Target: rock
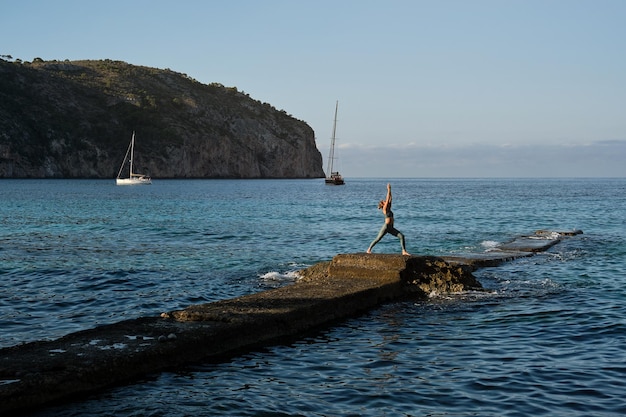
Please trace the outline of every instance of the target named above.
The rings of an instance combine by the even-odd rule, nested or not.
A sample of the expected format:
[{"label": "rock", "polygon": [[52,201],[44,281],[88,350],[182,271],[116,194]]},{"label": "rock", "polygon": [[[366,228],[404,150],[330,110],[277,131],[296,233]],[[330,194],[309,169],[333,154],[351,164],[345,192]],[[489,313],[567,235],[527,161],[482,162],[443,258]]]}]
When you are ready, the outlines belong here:
[{"label": "rock", "polygon": [[578,229],[570,231],[561,231],[537,230],[534,234],[526,236],[519,236],[512,240],[503,244],[488,252],[460,254],[444,256],[444,260],[453,264],[465,265],[473,270],[484,267],[492,267],[520,258],[533,256],[537,253],[546,251],[567,237],[583,234],[583,231]]},{"label": "rock", "polygon": [[325,280],[352,279],[375,279],[382,282],[389,281],[394,281],[402,283],[404,293],[416,295],[424,298],[434,293],[453,293],[470,290],[480,289],[482,286],[471,273],[471,268],[462,264],[450,264],[440,257],[420,256],[407,256],[391,254],[345,254],[335,256],[331,262],[317,264],[301,272],[304,281]]},{"label": "rock", "polygon": [[[424,297],[434,291],[441,293],[481,287],[464,267],[451,265],[436,257],[390,255],[346,254],[336,256],[332,261],[319,263],[302,272],[303,278],[294,284],[256,294],[200,305],[194,305],[182,310],[163,313],[159,316],[130,320],[73,333],[57,340],[28,343],[0,350],[0,413],[14,413],[130,381],[148,374],[271,343],[286,337],[290,338],[311,330],[358,314],[387,301],[408,296]],[[64,352],[52,356],[49,352]]]}]

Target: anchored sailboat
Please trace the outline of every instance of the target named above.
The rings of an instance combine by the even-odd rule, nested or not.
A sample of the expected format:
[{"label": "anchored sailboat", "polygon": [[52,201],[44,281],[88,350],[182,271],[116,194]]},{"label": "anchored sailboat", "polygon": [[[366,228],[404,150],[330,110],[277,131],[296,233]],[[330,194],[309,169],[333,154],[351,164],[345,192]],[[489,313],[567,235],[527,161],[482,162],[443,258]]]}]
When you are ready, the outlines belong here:
[{"label": "anchored sailboat", "polygon": [[[151,178],[146,175],[133,173],[134,152],[135,132],[133,132],[131,140],[125,156],[117,176],[116,181],[116,185],[147,185],[151,184]],[[122,172],[128,160],[129,164],[129,178],[121,178]]]},{"label": "anchored sailboat", "polygon": [[335,149],[336,131],[337,116],[338,106],[338,100],[336,104],[332,135],[330,151],[328,160],[328,164],[327,175],[325,179],[325,183],[332,185],[344,185],[344,179],[338,171],[334,171],[333,167],[335,158],[335,154],[334,147]]}]

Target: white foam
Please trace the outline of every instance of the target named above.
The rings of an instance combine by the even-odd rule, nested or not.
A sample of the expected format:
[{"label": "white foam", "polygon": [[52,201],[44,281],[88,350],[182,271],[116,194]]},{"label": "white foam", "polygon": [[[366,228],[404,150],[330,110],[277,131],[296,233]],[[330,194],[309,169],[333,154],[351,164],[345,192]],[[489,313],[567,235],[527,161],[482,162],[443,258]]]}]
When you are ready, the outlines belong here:
[{"label": "white foam", "polygon": [[501,244],[501,243],[497,241],[487,240],[482,242],[481,241],[481,246],[485,248],[485,251],[492,251],[497,249]]},{"label": "white foam", "polygon": [[279,280],[282,276],[279,272],[273,271],[260,275],[260,279],[272,281],[275,280]]},{"label": "white foam", "polygon": [[299,277],[297,271],[290,271],[283,273],[273,271],[260,275],[260,279],[267,281],[276,281],[295,280]]},{"label": "white foam", "polygon": [[552,240],[559,239],[561,235],[557,232],[553,232],[542,234],[538,234],[534,236],[533,236],[528,237],[532,239],[547,240]]}]

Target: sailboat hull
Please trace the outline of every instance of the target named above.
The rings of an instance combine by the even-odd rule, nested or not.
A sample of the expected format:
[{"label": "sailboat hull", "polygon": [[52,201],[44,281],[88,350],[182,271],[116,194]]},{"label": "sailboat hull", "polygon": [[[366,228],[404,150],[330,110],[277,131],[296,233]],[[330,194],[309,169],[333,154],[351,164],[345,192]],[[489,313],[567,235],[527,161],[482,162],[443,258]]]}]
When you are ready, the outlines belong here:
[{"label": "sailboat hull", "polygon": [[326,178],[325,181],[326,184],[333,185],[344,185],[345,183],[342,176],[337,173],[336,174]]},{"label": "sailboat hull", "polygon": [[117,178],[116,181],[116,185],[150,185],[152,180],[148,177],[140,177],[138,178]]}]

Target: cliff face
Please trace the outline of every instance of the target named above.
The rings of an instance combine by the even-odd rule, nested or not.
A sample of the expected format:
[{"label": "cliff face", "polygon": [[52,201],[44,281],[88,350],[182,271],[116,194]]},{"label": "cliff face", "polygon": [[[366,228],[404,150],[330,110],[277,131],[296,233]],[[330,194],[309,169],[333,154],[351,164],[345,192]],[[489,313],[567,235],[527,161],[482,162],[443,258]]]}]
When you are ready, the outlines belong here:
[{"label": "cliff face", "polygon": [[322,157],[315,144],[314,132],[308,125],[269,105],[255,100],[234,88],[228,88],[218,84],[204,85],[182,74],[171,71],[130,65],[119,61],[82,61],[15,63],[0,60],[0,178],[112,178],[116,176],[129,143],[132,132],[136,131],[135,171],[161,178],[323,178]]}]

